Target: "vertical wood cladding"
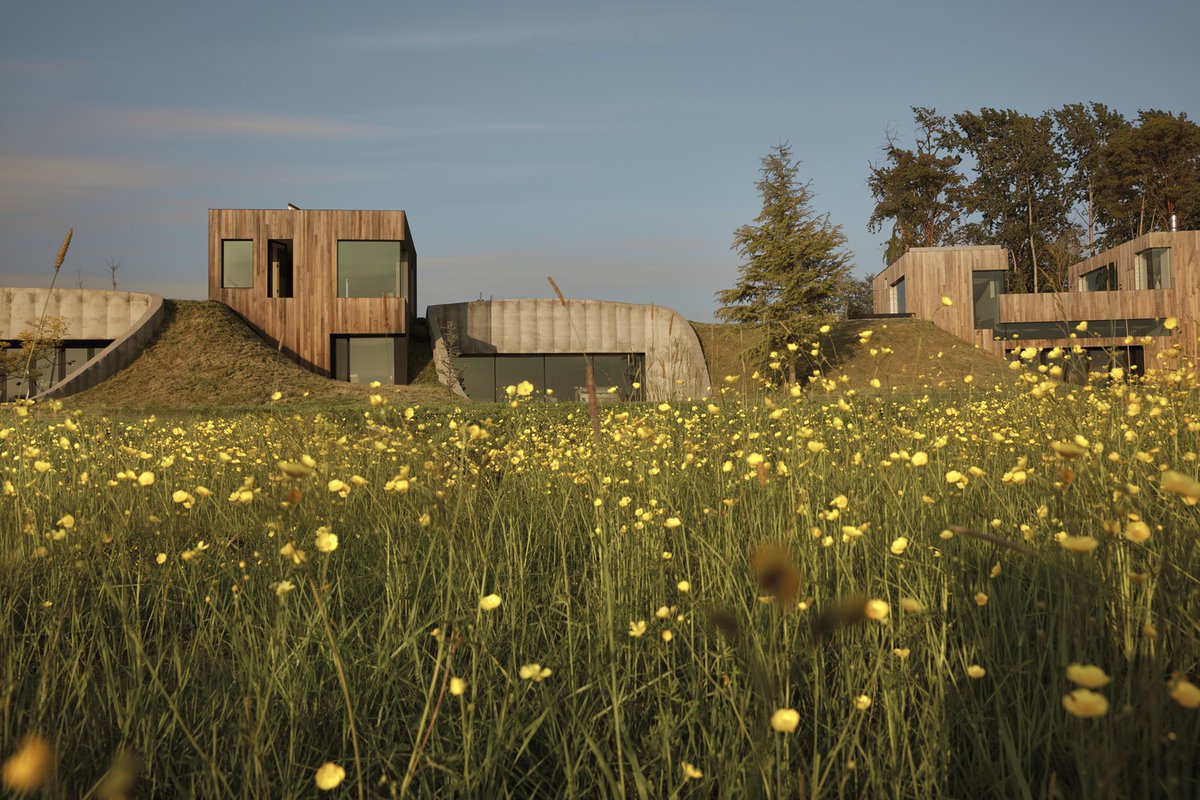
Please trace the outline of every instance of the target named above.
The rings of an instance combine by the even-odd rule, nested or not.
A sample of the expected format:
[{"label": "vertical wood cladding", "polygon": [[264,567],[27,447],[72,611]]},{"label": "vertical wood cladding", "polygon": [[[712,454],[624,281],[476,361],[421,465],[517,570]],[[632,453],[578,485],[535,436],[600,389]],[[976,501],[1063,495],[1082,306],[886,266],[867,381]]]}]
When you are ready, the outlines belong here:
[{"label": "vertical wood cladding", "polygon": [[[416,255],[404,211],[209,209],[209,245],[208,296],[231,307],[267,339],[318,372],[331,375],[331,335],[379,334],[408,335],[415,311],[404,297],[338,298],[337,293],[337,241],[342,240],[402,241],[413,278],[408,292],[415,297]],[[248,288],[222,288],[222,240],[249,239],[253,241],[253,286]],[[292,240],[293,296],[288,298],[268,297],[268,241],[272,239]]]},{"label": "vertical wood cladding", "polygon": [[[1159,366],[1154,356],[1178,344],[1184,354],[1196,359],[1200,320],[1200,232],[1192,231],[1149,233],[1071,266],[1067,292],[1028,294],[1001,294],[999,301],[1001,323],[1178,318],[1178,328],[1165,336],[1134,337],[1134,343],[1145,348],[1146,368]],[[914,248],[875,277],[872,284],[875,311],[890,313],[890,288],[902,277],[905,282],[907,311],[993,353],[1003,354],[1006,349],[1028,346],[1110,346],[1126,344],[1125,337],[1099,337],[1085,331],[1072,338],[1043,339],[1027,338],[996,340],[992,330],[973,330],[972,271],[1007,269],[1008,251],[993,246],[961,248]],[[1170,248],[1171,289],[1137,289],[1138,253],[1151,248]],[[1117,291],[1078,291],[1080,275],[1114,263],[1119,280]],[[951,307],[941,305],[942,295],[951,298]]]}]

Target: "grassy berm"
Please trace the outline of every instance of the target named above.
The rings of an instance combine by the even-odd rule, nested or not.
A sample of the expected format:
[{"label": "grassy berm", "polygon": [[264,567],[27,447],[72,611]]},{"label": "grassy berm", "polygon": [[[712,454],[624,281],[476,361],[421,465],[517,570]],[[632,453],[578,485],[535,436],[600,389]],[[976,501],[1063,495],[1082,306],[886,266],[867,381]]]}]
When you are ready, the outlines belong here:
[{"label": "grassy berm", "polygon": [[[354,397],[344,413],[276,404],[254,413],[104,417],[75,404],[0,410],[0,781],[55,797],[314,797],[325,786],[337,797],[1188,798],[1200,796],[1200,499],[1200,396],[1188,368],[1129,383],[1098,376],[1086,386],[1062,385],[1035,371],[1008,372],[998,388],[956,381],[928,393],[857,392],[869,378],[745,402],[732,384],[709,400],[603,408],[597,436],[584,408],[533,403],[424,406],[390,395],[382,407]],[[127,391],[177,393],[217,404],[236,388],[238,354],[192,339],[193,353],[154,380],[125,378]],[[223,361],[230,385],[195,385],[195,359]],[[181,303],[158,347],[176,335],[189,307]],[[277,375],[253,383],[285,387],[282,361]]]},{"label": "grassy berm", "polygon": [[[325,378],[297,364],[284,354],[271,347],[229,308],[218,302],[167,300],[165,324],[153,341],[132,364],[106,381],[68,400],[73,407],[110,411],[171,413],[176,411],[229,413],[266,407],[346,409],[360,405],[371,394],[384,393],[396,402],[415,403],[452,399],[450,394],[438,384],[430,362],[428,338],[411,337],[410,351],[411,384],[380,389]],[[283,395],[280,401],[270,399],[277,390]]]}]

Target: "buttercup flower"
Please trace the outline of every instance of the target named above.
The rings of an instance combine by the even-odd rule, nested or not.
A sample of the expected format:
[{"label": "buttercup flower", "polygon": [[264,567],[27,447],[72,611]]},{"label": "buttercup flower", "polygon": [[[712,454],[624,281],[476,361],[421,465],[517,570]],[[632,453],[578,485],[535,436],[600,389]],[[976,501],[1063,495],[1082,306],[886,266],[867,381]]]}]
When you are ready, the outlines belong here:
[{"label": "buttercup flower", "polygon": [[1081,688],[1073,691],[1063,696],[1062,701],[1063,707],[1072,715],[1081,718],[1092,718],[1102,716],[1109,711],[1109,702],[1103,695],[1085,688]]},{"label": "buttercup flower", "polygon": [[330,791],[334,789],[344,781],[346,774],[344,768],[332,762],[326,762],[316,771],[315,778],[316,786],[323,791]]},{"label": "buttercup flower", "polygon": [[773,730],[782,733],[793,733],[796,729],[798,725],[800,717],[797,711],[791,708],[780,708],[773,713],[770,723]]},{"label": "buttercup flower", "polygon": [[1170,690],[1170,697],[1180,705],[1189,709],[1200,709],[1200,688],[1185,678],[1181,678],[1173,684]]},{"label": "buttercup flower", "polygon": [[1098,689],[1108,684],[1111,680],[1101,667],[1071,663],[1066,669],[1067,678],[1077,685],[1089,689]]},{"label": "buttercup flower", "polygon": [[29,734],[22,739],[15,753],[6,760],[0,770],[0,780],[7,787],[16,792],[35,792],[45,781],[53,767],[54,755],[50,744],[38,734]]},{"label": "buttercup flower", "polygon": [[870,619],[881,622],[889,617],[890,611],[889,605],[886,601],[879,599],[871,599],[866,602],[864,610],[865,615]]},{"label": "buttercup flower", "polygon": [[326,527],[322,527],[317,530],[315,538],[315,545],[318,551],[324,553],[330,553],[337,549],[338,545],[338,536]]},{"label": "buttercup flower", "polygon": [[500,595],[493,593],[482,597],[479,603],[479,607],[484,611],[493,611],[501,605],[502,599]]},{"label": "buttercup flower", "polygon": [[519,674],[522,679],[534,682],[540,682],[552,674],[552,670],[537,663],[531,663],[522,666],[519,671]]}]

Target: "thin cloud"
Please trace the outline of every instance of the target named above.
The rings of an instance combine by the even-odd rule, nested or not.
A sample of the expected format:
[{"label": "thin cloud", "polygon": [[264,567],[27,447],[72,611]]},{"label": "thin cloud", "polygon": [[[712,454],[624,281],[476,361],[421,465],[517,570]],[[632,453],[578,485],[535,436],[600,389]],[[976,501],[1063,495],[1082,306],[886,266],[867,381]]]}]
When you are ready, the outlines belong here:
[{"label": "thin cloud", "polygon": [[123,161],[54,157],[36,157],[0,154],[0,211],[7,212],[26,211],[51,207],[65,201],[93,196],[102,192],[148,188],[161,185],[178,177],[178,171],[149,164]]},{"label": "thin cloud", "polygon": [[455,135],[561,136],[595,132],[596,128],[562,122],[526,121],[468,121],[399,126],[365,124],[313,117],[173,108],[158,109],[140,108],[136,109],[106,109],[95,113],[94,123],[110,128],[141,133],[181,135],[324,139],[365,139],[439,137]]},{"label": "thin cloud", "polygon": [[467,29],[456,27],[387,33],[364,34],[348,36],[343,39],[343,44],[354,49],[407,49],[442,50],[481,47],[524,45],[541,41],[560,41],[574,32],[562,26],[531,25],[518,27],[477,29]]},{"label": "thin cloud", "polygon": [[177,108],[139,109],[107,110],[98,113],[98,122],[109,126],[146,132],[176,134],[314,138],[358,138],[383,136],[395,133],[391,128],[313,117]]}]

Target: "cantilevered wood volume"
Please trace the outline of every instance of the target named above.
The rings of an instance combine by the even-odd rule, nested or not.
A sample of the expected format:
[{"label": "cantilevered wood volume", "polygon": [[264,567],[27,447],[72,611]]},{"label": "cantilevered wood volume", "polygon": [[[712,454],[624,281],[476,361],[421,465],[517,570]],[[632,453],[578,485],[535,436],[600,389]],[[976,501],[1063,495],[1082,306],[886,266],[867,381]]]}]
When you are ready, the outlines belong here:
[{"label": "cantilevered wood volume", "polygon": [[316,210],[288,209],[209,209],[208,297],[228,305],[273,344],[320,374],[358,382],[407,383],[407,337],[412,328],[416,303],[416,253],[404,210]]}]

